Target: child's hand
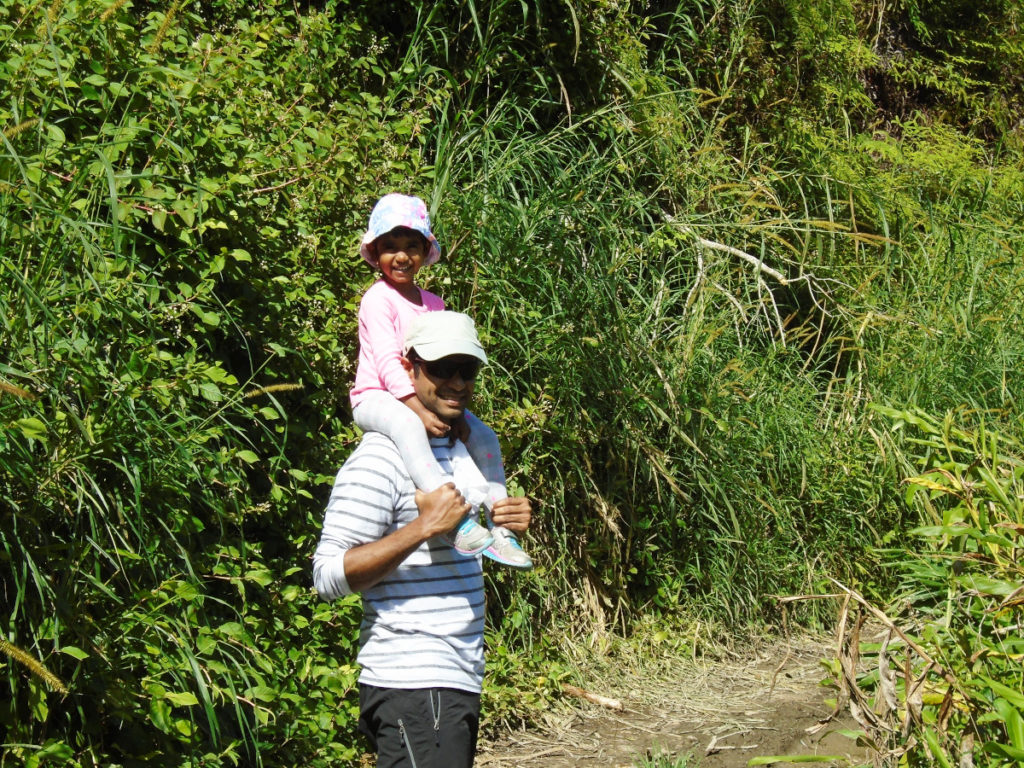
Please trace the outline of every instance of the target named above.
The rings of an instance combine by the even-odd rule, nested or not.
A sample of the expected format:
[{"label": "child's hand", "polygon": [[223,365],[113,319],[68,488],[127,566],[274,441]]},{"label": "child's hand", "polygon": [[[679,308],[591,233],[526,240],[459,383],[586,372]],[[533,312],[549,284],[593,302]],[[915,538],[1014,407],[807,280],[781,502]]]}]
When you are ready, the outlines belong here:
[{"label": "child's hand", "polygon": [[429,435],[436,437],[445,437],[450,435],[451,431],[451,427],[430,411],[425,411],[419,414]]},{"label": "child's hand", "polygon": [[464,443],[467,443],[471,432],[468,422],[463,414],[456,421],[452,423],[450,435],[455,439],[460,440]]},{"label": "child's hand", "polygon": [[434,437],[447,437],[451,432],[451,427],[423,405],[415,395],[413,395],[401,401],[408,407],[415,412],[422,422],[428,434]]}]

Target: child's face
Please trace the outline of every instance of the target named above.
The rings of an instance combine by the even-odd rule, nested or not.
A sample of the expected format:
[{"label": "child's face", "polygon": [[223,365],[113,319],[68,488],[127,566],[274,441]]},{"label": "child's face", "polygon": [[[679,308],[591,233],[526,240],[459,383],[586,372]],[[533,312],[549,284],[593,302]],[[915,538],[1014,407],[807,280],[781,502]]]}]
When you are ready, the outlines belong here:
[{"label": "child's face", "polygon": [[427,244],[425,238],[418,232],[403,227],[399,227],[377,238],[374,244],[377,256],[377,265],[386,280],[393,285],[398,286],[413,284],[417,273],[423,265],[427,255]]}]

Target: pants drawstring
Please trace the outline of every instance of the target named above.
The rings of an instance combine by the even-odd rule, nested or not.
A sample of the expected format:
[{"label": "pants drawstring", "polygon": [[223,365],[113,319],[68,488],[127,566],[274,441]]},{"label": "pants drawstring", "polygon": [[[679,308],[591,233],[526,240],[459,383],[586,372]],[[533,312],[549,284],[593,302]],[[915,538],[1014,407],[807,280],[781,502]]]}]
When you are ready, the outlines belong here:
[{"label": "pants drawstring", "polygon": [[433,697],[433,691],[428,691],[428,696],[430,703],[433,720],[433,725],[435,733],[436,746],[440,747],[440,739],[439,726],[441,714],[441,694],[439,690],[437,693],[437,705],[435,710],[435,707]]}]

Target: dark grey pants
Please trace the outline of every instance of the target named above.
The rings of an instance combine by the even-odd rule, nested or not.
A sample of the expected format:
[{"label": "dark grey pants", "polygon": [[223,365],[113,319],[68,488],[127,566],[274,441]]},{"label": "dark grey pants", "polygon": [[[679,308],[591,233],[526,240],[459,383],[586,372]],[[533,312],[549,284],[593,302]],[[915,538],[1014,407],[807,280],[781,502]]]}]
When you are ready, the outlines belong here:
[{"label": "dark grey pants", "polygon": [[479,721],[480,695],[447,688],[415,689],[389,689],[360,685],[360,711],[359,730],[367,736],[377,753],[377,768],[471,768],[474,759]]}]

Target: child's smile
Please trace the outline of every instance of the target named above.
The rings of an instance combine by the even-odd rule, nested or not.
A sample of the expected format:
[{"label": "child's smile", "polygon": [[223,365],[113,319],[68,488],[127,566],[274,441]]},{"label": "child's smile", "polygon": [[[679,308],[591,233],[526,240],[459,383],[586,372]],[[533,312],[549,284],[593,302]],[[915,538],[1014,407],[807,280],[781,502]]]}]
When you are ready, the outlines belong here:
[{"label": "child's smile", "polygon": [[426,257],[426,241],[420,233],[404,228],[397,228],[381,236],[374,243],[377,254],[377,265],[386,281],[404,293],[404,289],[410,290],[415,287],[415,276],[423,265]]}]

